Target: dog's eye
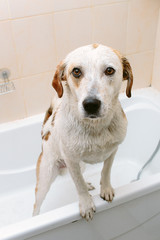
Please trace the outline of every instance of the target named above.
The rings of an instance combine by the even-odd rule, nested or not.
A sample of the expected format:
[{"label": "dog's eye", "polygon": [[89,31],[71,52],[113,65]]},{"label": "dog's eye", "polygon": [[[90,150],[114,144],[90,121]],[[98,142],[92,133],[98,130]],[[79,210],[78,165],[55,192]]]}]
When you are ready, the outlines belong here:
[{"label": "dog's eye", "polygon": [[115,69],[111,68],[113,67],[108,67],[105,71],[105,75],[113,75],[115,73]]},{"label": "dog's eye", "polygon": [[81,70],[78,68],[74,68],[72,71],[72,73],[75,78],[79,78],[82,74]]}]

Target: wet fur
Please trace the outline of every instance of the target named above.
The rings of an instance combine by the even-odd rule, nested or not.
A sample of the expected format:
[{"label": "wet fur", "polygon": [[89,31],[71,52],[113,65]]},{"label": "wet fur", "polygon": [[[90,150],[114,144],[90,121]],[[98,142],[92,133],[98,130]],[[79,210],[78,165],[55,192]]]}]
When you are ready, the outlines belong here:
[{"label": "wet fur", "polygon": [[[93,201],[88,191],[88,186],[85,182],[82,175],[80,166],[81,162],[93,164],[99,162],[104,162],[103,169],[101,175],[101,190],[100,195],[104,200],[111,201],[115,194],[110,182],[110,175],[112,163],[119,144],[124,140],[127,129],[127,120],[119,101],[118,96],[122,81],[127,79],[127,94],[130,98],[133,79],[132,71],[129,62],[125,59],[119,53],[112,49],[101,45],[95,44],[88,46],[82,47],[70,53],[58,66],[52,84],[57,93],[57,97],[54,98],[50,107],[46,114],[42,130],[42,151],[37,166],[36,200],[34,207],[33,215],[39,214],[41,205],[52,183],[58,175],[62,173],[67,166],[74,182],[79,196],[80,215],[88,220],[92,218],[96,209]],[[102,101],[101,111],[96,119],[87,118],[82,105],[83,100],[88,96],[95,96]],[[74,66],[81,66],[84,74],[77,84],[74,83],[78,79],[73,79],[71,72]],[[107,77],[102,73],[106,63],[107,67],[110,64],[116,68],[116,74],[111,78]]]}]

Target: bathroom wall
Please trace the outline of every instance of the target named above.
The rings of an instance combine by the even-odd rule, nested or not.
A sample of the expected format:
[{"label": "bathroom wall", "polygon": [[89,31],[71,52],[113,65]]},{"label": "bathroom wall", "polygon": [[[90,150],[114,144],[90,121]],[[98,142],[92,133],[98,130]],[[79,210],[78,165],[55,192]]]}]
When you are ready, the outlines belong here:
[{"label": "bathroom wall", "polygon": [[[57,63],[70,51],[80,46],[96,42],[111,46],[119,50],[128,57],[133,68],[134,76],[134,88],[146,87],[150,85],[152,80],[152,75],[154,54],[158,20],[158,15],[160,4],[160,0],[0,0],[0,69],[6,67],[10,69],[11,73],[10,79],[14,82],[17,91],[4,95],[0,95],[0,123],[20,119],[44,112],[50,103],[50,99],[54,91],[51,86],[52,79]],[[155,78],[153,85],[157,87]]]},{"label": "bathroom wall", "polygon": [[152,86],[160,91],[160,10],[159,12],[159,16],[157,30],[156,40],[155,51],[154,57],[153,72]]}]

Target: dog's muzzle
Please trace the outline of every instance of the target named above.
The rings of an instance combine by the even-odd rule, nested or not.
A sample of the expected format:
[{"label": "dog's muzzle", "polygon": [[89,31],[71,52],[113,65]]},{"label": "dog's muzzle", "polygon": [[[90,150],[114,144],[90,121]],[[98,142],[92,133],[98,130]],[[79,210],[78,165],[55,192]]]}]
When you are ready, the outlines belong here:
[{"label": "dog's muzzle", "polygon": [[101,106],[101,101],[95,98],[94,98],[88,97],[90,98],[86,98],[83,102],[82,105],[83,103],[83,107],[87,115],[87,117],[91,118],[95,118],[98,117],[100,108]]}]

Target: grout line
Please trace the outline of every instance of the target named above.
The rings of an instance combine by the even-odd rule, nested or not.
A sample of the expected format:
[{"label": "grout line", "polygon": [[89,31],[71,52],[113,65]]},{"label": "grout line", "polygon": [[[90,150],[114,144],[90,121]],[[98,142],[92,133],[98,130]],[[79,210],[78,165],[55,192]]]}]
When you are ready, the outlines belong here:
[{"label": "grout line", "polygon": [[[13,44],[14,49],[16,58],[16,67],[17,77],[20,76],[19,68],[19,64],[17,50],[16,44],[14,36],[12,23],[11,18],[12,20],[11,15],[11,11],[10,6],[8,0],[7,1],[8,9],[10,20],[9,18],[10,22],[11,33]],[[22,80],[21,83],[21,87],[23,103],[25,115],[24,117],[26,118],[28,116],[27,107],[24,94],[24,85]],[[16,78],[19,79],[21,78]]]},{"label": "grout line", "polygon": [[10,19],[13,21],[22,20],[30,19],[36,17],[40,17],[48,15],[52,15],[53,13],[53,11],[50,11],[52,12],[38,14],[34,14],[29,16],[19,17]]},{"label": "grout line", "polygon": [[114,5],[118,4],[116,5],[120,4],[119,5],[122,3],[127,3],[130,1],[128,0],[124,0],[122,1],[117,1],[106,3],[100,4],[96,4],[91,7],[95,8],[98,7],[102,7]]},{"label": "grout line", "polygon": [[7,3],[7,5],[9,17],[8,19],[11,19],[11,12],[9,2],[8,0],[6,1]]},{"label": "grout line", "polygon": [[51,11],[44,13],[30,14],[32,15],[27,16],[12,18],[12,17],[8,19],[0,20],[0,22],[9,21],[9,20],[13,21],[26,19],[30,19],[30,18],[43,16],[50,15],[58,13],[63,13],[73,11],[81,10],[90,8],[92,6],[87,6],[89,7],[84,7],[71,9],[63,10],[55,11]]},{"label": "grout line", "polygon": [[53,13],[55,14],[66,13],[68,13],[69,12],[82,10],[91,9],[91,6],[86,7],[77,8],[65,10],[54,11]]},{"label": "grout line", "polygon": [[127,50],[128,36],[129,22],[129,6],[130,2],[128,2],[127,13],[127,18],[126,22],[127,20],[126,29],[126,37],[125,42],[126,40],[125,47],[125,53],[127,56]]},{"label": "grout line", "polygon": [[49,73],[53,73],[54,75],[55,69],[53,69],[51,70],[46,71],[33,74],[32,74],[25,76],[20,76],[22,77],[12,79],[12,81],[15,81],[21,79],[32,77],[37,76],[43,74],[47,73],[45,74]]},{"label": "grout line", "polygon": [[28,113],[27,106],[25,98],[24,89],[24,81],[22,79],[20,80],[22,85],[22,89],[23,103],[26,117],[28,117]]},{"label": "grout line", "polygon": [[55,16],[53,12],[52,16],[53,30],[53,35],[55,43],[55,49],[56,61],[56,65],[58,61],[58,53],[57,48],[58,50],[57,43],[57,38],[56,33],[55,20]]},{"label": "grout line", "polygon": [[153,79],[155,68],[154,69],[155,63],[155,54],[156,46],[155,44],[153,51],[153,55],[152,68],[151,73],[150,86],[154,85],[153,84]]},{"label": "grout line", "polygon": [[53,11],[51,12],[39,14],[35,14],[28,16],[20,17],[12,18],[12,17],[8,19],[4,20],[0,20],[0,22],[3,22],[9,20],[14,21],[23,19],[21,20],[26,19],[27,19],[35,17],[43,16],[48,15],[53,13]]},{"label": "grout line", "polygon": [[51,12],[39,14],[35,14],[28,16],[20,17],[12,18],[12,17],[7,19],[1,20],[0,19],[0,23],[3,22],[8,21],[12,21],[23,20],[32,18],[37,17],[49,15],[52,15],[54,12],[53,11]]},{"label": "grout line", "polygon": [[[9,25],[11,32],[11,38],[12,38],[11,42],[13,43],[13,47],[15,55],[16,67],[16,74],[18,78],[17,78],[18,80],[20,76],[19,74],[18,59],[16,45],[14,36],[13,32],[12,23],[11,19],[6,19],[8,20],[3,20],[4,23],[9,23]],[[9,17],[11,17],[11,13],[8,0],[7,0],[7,4],[8,8]],[[14,80],[12,79],[14,78],[10,77],[11,80]],[[1,20],[0,23],[2,22]],[[8,65],[7,67],[9,68]]]},{"label": "grout line", "polygon": [[[44,13],[30,14],[32,15],[26,16],[13,18],[11,15],[11,13],[9,10],[10,16],[10,18],[9,19],[1,20],[0,21],[1,22],[9,20],[15,21],[16,20],[29,18],[41,16],[47,15],[55,13],[55,14],[58,13],[63,13],[71,11],[81,10],[95,7],[99,7],[99,6],[101,7],[111,5],[119,4],[124,3],[128,3],[128,0],[120,1],[120,2],[118,1],[117,3],[117,1],[104,4],[97,4],[93,5],[93,1],[91,0],[90,4],[88,6],[76,8],[72,8],[64,10],[58,10],[54,11],[54,10]],[[10,9],[9,6],[8,0],[7,1],[8,5],[8,9]]]},{"label": "grout line", "polygon": [[76,8],[72,8],[64,10],[57,10],[52,12],[56,14],[57,13],[65,13],[71,11],[76,11],[90,8],[92,7],[91,3],[90,5],[83,7]]},{"label": "grout line", "polygon": [[19,63],[17,51],[17,46],[16,45],[15,38],[13,30],[12,21],[10,21],[11,34],[13,45],[14,50],[15,54],[16,68],[16,72],[17,78],[20,78]]},{"label": "grout line", "polygon": [[[94,35],[93,36],[94,30],[94,10],[92,5],[91,8],[91,40],[93,45],[94,41],[93,37]],[[93,1],[94,0],[92,0],[92,1]]]},{"label": "grout line", "polygon": [[156,50],[159,44],[158,45],[158,41],[160,37],[157,36],[159,36],[160,22],[160,7],[159,10],[157,19],[156,30],[154,45],[154,49],[153,60],[152,72],[151,79],[150,83],[152,87],[153,83],[153,82],[155,75],[155,71],[156,71],[154,66],[155,66],[156,59],[155,61],[156,57]]},{"label": "grout line", "polygon": [[147,53],[152,52],[154,52],[155,48],[150,49],[141,51],[139,51],[135,52],[127,54],[126,52],[125,56],[129,56],[134,55]]}]

